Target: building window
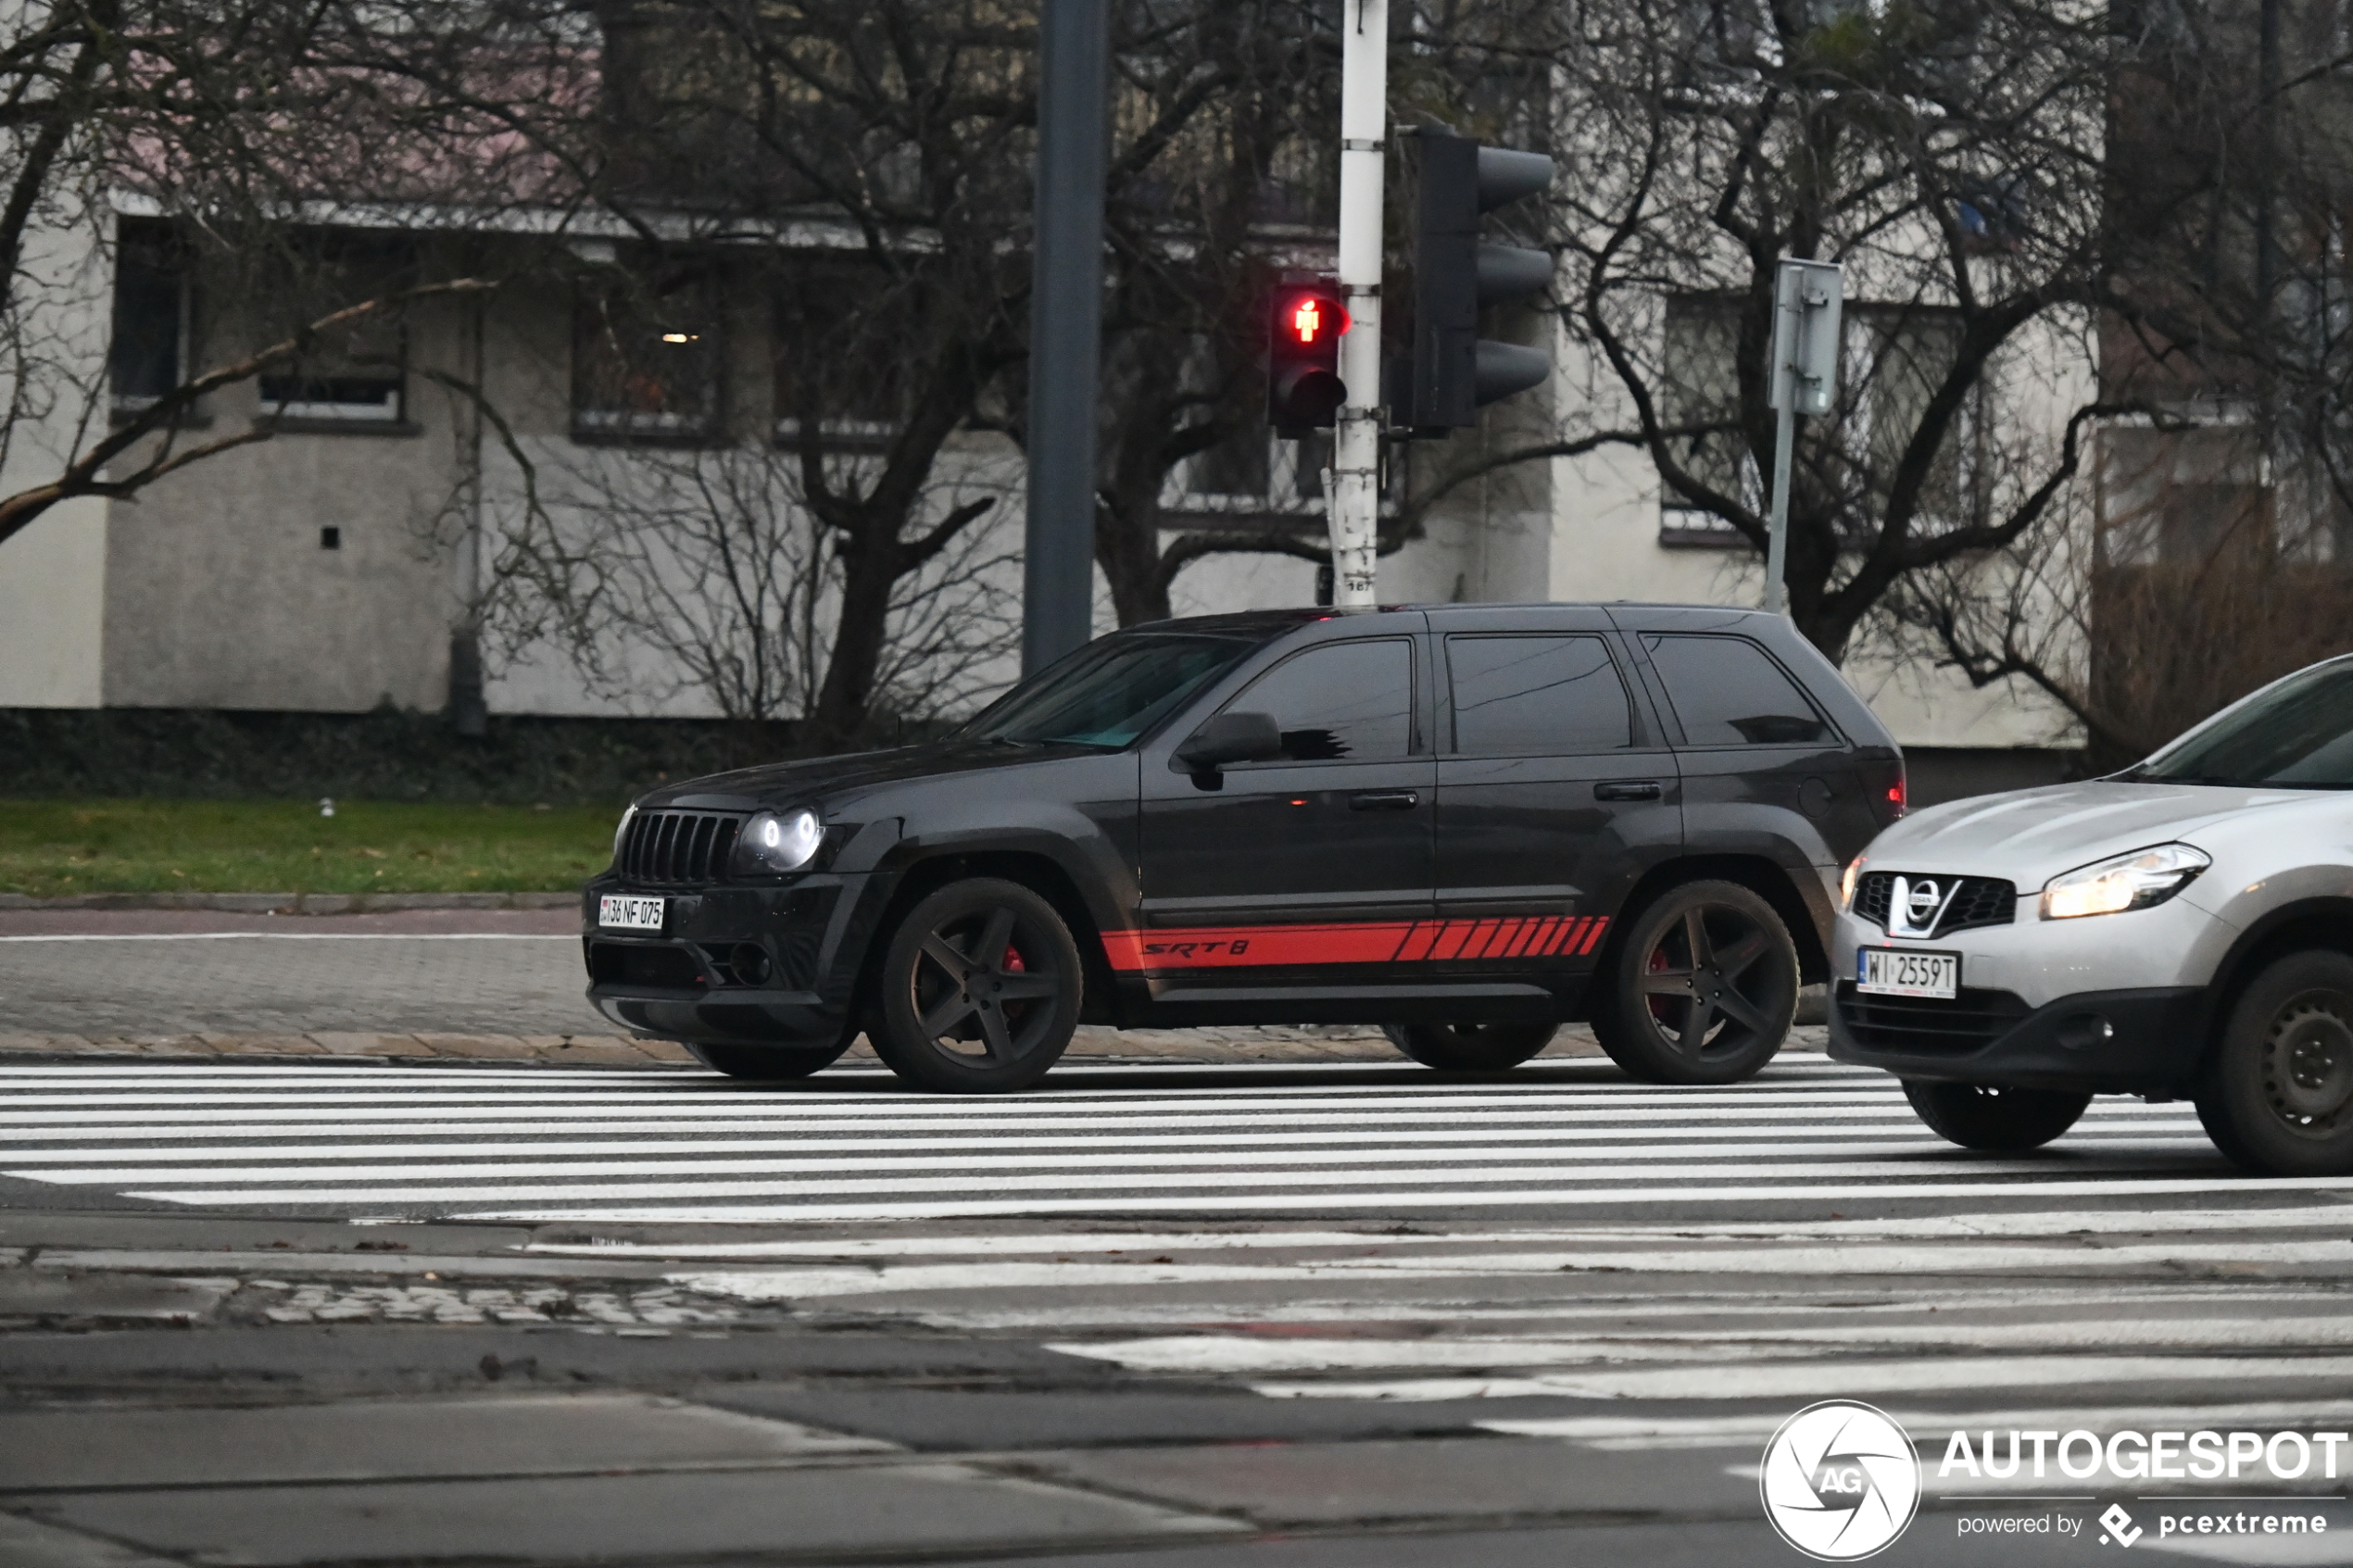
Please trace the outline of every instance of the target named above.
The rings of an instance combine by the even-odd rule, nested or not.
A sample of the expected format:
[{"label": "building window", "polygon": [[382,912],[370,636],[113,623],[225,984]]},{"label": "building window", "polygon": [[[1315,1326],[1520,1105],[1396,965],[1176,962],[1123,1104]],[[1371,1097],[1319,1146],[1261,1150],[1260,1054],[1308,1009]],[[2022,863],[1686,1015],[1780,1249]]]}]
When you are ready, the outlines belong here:
[{"label": "building window", "polygon": [[191,314],[189,271],[184,248],[165,225],[126,220],[120,226],[116,260],[108,368],[112,408],[119,416],[139,412],[180,386],[188,358],[188,330]]},{"label": "building window", "polygon": [[576,305],[573,363],[573,426],[575,436],[611,439],[706,439],[718,433],[720,420],[720,345],[717,290],[706,268],[678,268],[584,285]]},{"label": "building window", "polygon": [[775,440],[790,445],[810,429],[827,445],[867,445],[887,442],[902,426],[916,395],[916,381],[928,365],[922,277],[911,268],[893,270],[861,253],[799,253],[785,257],[774,287],[773,388]]},{"label": "building window", "polygon": [[[1737,353],[1743,299],[1730,295],[1671,295],[1667,301],[1657,404],[1660,421],[1670,429],[1693,431],[1669,439],[1673,463],[1696,483],[1754,509],[1761,509],[1763,495],[1755,463],[1738,430],[1741,411]],[[1669,484],[1663,487],[1659,543],[1672,546],[1744,547],[1747,540],[1731,523]]]},{"label": "building window", "polygon": [[[398,426],[405,422],[407,334],[403,310],[387,305],[321,336],[298,360],[258,379],[260,417],[312,424],[344,424],[360,428]],[[297,265],[308,274],[294,280],[286,299],[302,323],[313,322],[352,306],[400,295],[414,284],[414,257],[404,247],[335,236],[322,238]]]}]

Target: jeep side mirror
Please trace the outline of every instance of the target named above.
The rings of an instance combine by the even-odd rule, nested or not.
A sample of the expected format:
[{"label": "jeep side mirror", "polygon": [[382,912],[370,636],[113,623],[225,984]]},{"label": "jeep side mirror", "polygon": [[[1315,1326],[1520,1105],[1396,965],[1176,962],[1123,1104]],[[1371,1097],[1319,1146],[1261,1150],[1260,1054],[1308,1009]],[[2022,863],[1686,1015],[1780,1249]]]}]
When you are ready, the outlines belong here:
[{"label": "jeep side mirror", "polygon": [[1232,763],[1270,760],[1282,757],[1284,748],[1283,737],[1272,714],[1256,711],[1227,711],[1211,717],[1174,752],[1174,760],[1182,769],[1195,774],[1208,773]]}]

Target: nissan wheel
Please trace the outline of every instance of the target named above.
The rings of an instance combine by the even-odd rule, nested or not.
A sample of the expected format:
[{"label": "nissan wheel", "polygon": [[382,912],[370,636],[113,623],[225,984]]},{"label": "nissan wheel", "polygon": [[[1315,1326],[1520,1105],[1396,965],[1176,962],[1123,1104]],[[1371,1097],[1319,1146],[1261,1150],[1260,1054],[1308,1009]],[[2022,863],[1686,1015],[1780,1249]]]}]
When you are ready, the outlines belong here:
[{"label": "nissan wheel", "polygon": [[2021,1151],[2038,1148],[2060,1136],[2077,1122],[2090,1102],[2090,1094],[2000,1085],[1905,1080],[1902,1085],[1906,1097],[1922,1122],[1945,1140],[1964,1148],[1991,1151]]},{"label": "nissan wheel", "polygon": [[923,898],[909,911],[890,938],[879,976],[880,1027],[871,1036],[877,1054],[899,1076],[919,1088],[945,1093],[997,1093],[1026,1088],[1042,1077],[1063,1053],[1078,1022],[1084,984],[1079,954],[1068,927],[1051,905],[1026,886],[1005,880],[978,879],[950,884]]},{"label": "nissan wheel", "polygon": [[2233,1162],[2258,1174],[2336,1176],[2353,1173],[2353,958],[2333,950],[2311,950],[2284,956],[2260,972],[2240,995],[2226,1019],[2195,1099],[2200,1121],[2217,1147]]}]

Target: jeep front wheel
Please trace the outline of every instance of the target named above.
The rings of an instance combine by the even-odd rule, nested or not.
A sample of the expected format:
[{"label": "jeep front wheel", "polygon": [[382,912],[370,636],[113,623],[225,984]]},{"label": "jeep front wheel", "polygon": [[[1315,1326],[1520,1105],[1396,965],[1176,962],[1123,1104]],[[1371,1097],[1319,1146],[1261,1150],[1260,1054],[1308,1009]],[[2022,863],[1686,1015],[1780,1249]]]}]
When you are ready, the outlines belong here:
[{"label": "jeep front wheel", "polygon": [[920,1089],[950,1093],[1009,1092],[1030,1086],[1045,1074],[1064,1051],[1077,1023],[1083,995],[1083,977],[1076,946],[1065,923],[1049,902],[1026,887],[1002,879],[975,879],[949,884],[926,896],[911,909],[889,939],[879,976],[880,1027],[871,1036],[877,1054],[900,1077]]},{"label": "jeep front wheel", "polygon": [[1671,888],[1632,915],[1604,972],[1594,979],[1603,991],[1592,1018],[1596,1038],[1619,1067],[1640,1081],[1670,1085],[1723,1085],[1753,1076],[1778,1052],[1793,1020],[1799,986],[1798,957],[1792,937],[1771,903],[1744,884],[1702,880]]}]

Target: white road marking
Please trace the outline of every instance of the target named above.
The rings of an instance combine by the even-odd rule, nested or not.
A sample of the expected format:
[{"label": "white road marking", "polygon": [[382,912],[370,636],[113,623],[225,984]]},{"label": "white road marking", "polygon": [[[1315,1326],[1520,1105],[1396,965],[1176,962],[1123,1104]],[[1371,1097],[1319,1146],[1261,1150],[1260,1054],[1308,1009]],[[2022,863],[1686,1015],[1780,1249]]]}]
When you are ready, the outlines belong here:
[{"label": "white road marking", "polygon": [[[1303,1195],[1202,1194],[1177,1198],[1129,1194],[1067,1199],[1044,1198],[852,1204],[785,1203],[523,1208],[457,1210],[448,1217],[458,1220],[560,1223],[765,1223],[1013,1218],[1052,1214],[1274,1213],[1302,1210],[1397,1210],[1506,1207],[1545,1208],[1797,1201],[1843,1203],[1960,1199],[1986,1200],[2284,1194],[2288,1192],[2353,1192],[2353,1178],[2237,1178],[2219,1176],[2183,1179],[2160,1177],[1955,1182],[1895,1181],[1755,1184],[1730,1189],[1705,1185],[1606,1189],[1547,1186],[1501,1190],[1421,1188]],[[184,1193],[155,1193],[157,1199],[191,1201]]]},{"label": "white road marking", "polygon": [[[2353,1379],[2353,1356],[2148,1356],[2068,1354],[2011,1357],[1947,1356],[1920,1361],[1841,1360],[1835,1376],[1826,1378],[1818,1361],[1746,1362],[1740,1367],[1737,1398],[1809,1401],[1833,1391],[1843,1396],[2117,1385],[2220,1384],[2235,1390],[2264,1382],[2297,1382],[2321,1399],[2320,1389]],[[1374,1384],[1253,1383],[1255,1391],[1271,1398],[1328,1398],[1433,1402],[1464,1399],[1559,1397],[1593,1399],[1719,1399],[1727,1397],[1727,1377],[1702,1368],[1589,1369],[1533,1375],[1411,1380]],[[1510,1358],[1497,1354],[1487,1364],[1510,1365]]]},{"label": "white road marking", "polygon": [[1874,1221],[1718,1223],[1667,1227],[1628,1223],[1603,1227],[1432,1232],[1383,1230],[1065,1231],[1026,1235],[866,1236],[818,1240],[767,1240],[738,1242],[596,1240],[587,1244],[531,1242],[522,1249],[529,1253],[673,1259],[724,1259],[957,1256],[1224,1249],[1350,1248],[1378,1250],[1499,1245],[1550,1246],[1608,1241],[1633,1244],[1668,1238],[1686,1244],[1714,1237],[1812,1239],[1860,1236],[1925,1239],[1985,1239],[1996,1236],[2044,1237],[2071,1235],[2132,1235],[2338,1227],[2353,1222],[2353,1204],[2320,1203],[2273,1210],[2184,1210],[2155,1214],[2104,1210],[1935,1216]]},{"label": "white road marking", "polygon": [[[273,1129],[257,1135],[271,1144],[228,1150],[206,1143],[87,1149],[27,1148],[0,1155],[16,1163],[169,1163],[231,1159],[291,1160],[419,1159],[440,1155],[471,1155],[480,1160],[581,1155],[761,1153],[819,1148],[829,1154],[905,1149],[908,1139],[841,1135],[830,1125],[803,1129],[824,1136],[729,1138],[704,1135],[714,1130],[737,1130],[742,1124],[698,1122],[659,1139],[537,1137],[502,1143],[480,1135],[436,1142],[317,1143]],[[1683,1149],[1740,1147],[1747,1140],[1764,1140],[1784,1148],[1805,1147],[1791,1140],[1872,1136],[1902,1139],[1903,1149],[1945,1147],[1918,1125],[1891,1123],[1709,1128],[1709,1142],[1661,1147],[1652,1132],[1594,1127],[1508,1129],[1514,1137],[1545,1143],[1592,1143],[1603,1148],[1576,1157],[1665,1158],[1641,1151],[1671,1147]],[[1263,1146],[1244,1133],[1142,1134],[1108,1132],[1083,1136],[990,1136],[926,1140],[923,1148],[961,1155],[1001,1149],[1221,1148],[1258,1153]],[[1288,1132],[1283,1142],[1292,1146],[1475,1145],[1496,1136],[1496,1128]],[[2195,1148],[2204,1137],[2195,1122],[2094,1130],[2070,1147],[2161,1147],[2186,1138]],[[415,1135],[414,1128],[386,1128],[391,1136]],[[1840,1141],[1829,1146],[1851,1152],[1865,1146]],[[510,1130],[529,1133],[534,1124],[519,1123]],[[773,1131],[756,1123],[750,1130]]]},{"label": "white road marking", "polygon": [[[881,1156],[832,1148],[798,1158],[772,1159],[529,1160],[529,1146],[515,1146],[497,1160],[438,1160],[412,1158],[401,1163],[285,1165],[161,1164],[8,1170],[0,1173],[64,1185],[182,1181],[203,1185],[256,1182],[458,1181],[488,1177],[522,1182],[557,1177],[799,1175],[865,1171],[891,1173],[1067,1170],[1115,1171],[1123,1182],[1130,1173],[1194,1170],[1221,1172],[1213,1182],[1231,1185],[1237,1157],[1246,1158],[1253,1173],[1283,1173],[1285,1179],[1323,1180],[1309,1170],[1347,1170],[1344,1180],[1395,1178],[1363,1174],[1367,1168],[1415,1164],[1439,1155],[1464,1164],[1437,1167],[1460,1178],[1471,1162],[1549,1160],[1554,1169],[1596,1163],[1683,1162],[1713,1173],[1722,1160],[1752,1160],[1760,1151],[1744,1144],[1685,1143],[1558,1148],[1542,1145],[1472,1146],[1452,1148],[1367,1147],[1251,1149],[1225,1139],[1221,1148],[1195,1152],[1151,1148],[1125,1138],[1106,1138],[1107,1148],[1090,1151],[1035,1149],[1018,1154],[989,1153],[950,1145],[920,1156]],[[1778,1143],[1772,1152],[1786,1159],[1837,1155],[1857,1160],[1938,1152],[1944,1147],[1923,1136],[1899,1141]],[[2208,1149],[2203,1138],[2110,1139],[2101,1148],[2140,1154],[2192,1154]],[[1487,1180],[1524,1180],[1545,1167],[1503,1165]],[[1906,1169],[1968,1170],[1972,1164],[1940,1160],[1907,1161]],[[1580,1171],[1594,1180],[1634,1179],[1634,1173]],[[1751,1164],[1722,1167],[1743,1173],[1762,1173],[1762,1168]],[[1798,1174],[1807,1168],[1776,1163],[1775,1173]]]}]

